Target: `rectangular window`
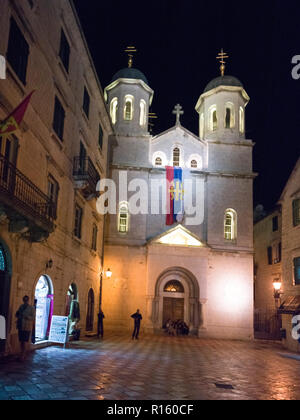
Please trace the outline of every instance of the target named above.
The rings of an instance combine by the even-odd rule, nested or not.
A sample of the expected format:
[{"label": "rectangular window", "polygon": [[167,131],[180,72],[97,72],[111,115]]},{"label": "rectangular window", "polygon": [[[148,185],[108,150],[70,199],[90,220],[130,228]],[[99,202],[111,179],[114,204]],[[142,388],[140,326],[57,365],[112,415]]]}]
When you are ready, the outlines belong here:
[{"label": "rectangular window", "polygon": [[94,223],[93,227],[92,240],[92,250],[97,251],[97,245],[98,229],[97,227]]},{"label": "rectangular window", "polygon": [[10,64],[20,80],[25,86],[26,82],[27,67],[29,52],[29,46],[22,33],[18,26],[13,18],[11,18],[10,26],[10,30],[7,54],[7,59]]},{"label": "rectangular window", "polygon": [[276,216],[272,218],[272,228],[273,232],[278,231],[278,216]]},{"label": "rectangular window", "polygon": [[83,209],[79,206],[76,203],[75,210],[75,218],[74,235],[79,239],[81,239],[82,231],[82,225]]},{"label": "rectangular window", "polygon": [[64,127],[65,115],[65,111],[58,98],[56,96],[55,99],[55,105],[54,114],[53,127],[56,134],[57,134],[61,141],[63,141]]},{"label": "rectangular window", "polygon": [[51,214],[51,216],[53,219],[57,219],[57,208],[58,202],[59,186],[58,182],[49,174],[48,179],[48,196],[53,204],[53,205],[50,210]]},{"label": "rectangular window", "polygon": [[267,248],[268,262],[269,265],[272,265],[273,263],[273,255],[272,248],[271,246]]},{"label": "rectangular window", "polygon": [[101,125],[99,123],[99,146],[101,149],[102,151],[103,145],[103,130]]},{"label": "rectangular window", "polygon": [[295,285],[300,285],[300,257],[296,257],[298,258],[294,258],[294,273]]},{"label": "rectangular window", "polygon": [[277,264],[281,262],[281,258],[282,248],[281,242],[279,242],[275,247],[274,245],[275,255],[274,260],[274,264]]},{"label": "rectangular window", "polygon": [[300,199],[295,199],[293,202],[293,225],[296,226],[300,225]]},{"label": "rectangular window", "polygon": [[90,102],[90,97],[86,88],[84,88],[84,92],[83,105],[83,109],[87,117],[89,118]]},{"label": "rectangular window", "polygon": [[278,245],[278,262],[281,262],[282,258],[282,245],[281,241]]},{"label": "rectangular window", "polygon": [[70,47],[65,34],[63,30],[61,30],[61,36],[60,47],[59,56],[64,66],[66,71],[69,72],[70,51]]}]

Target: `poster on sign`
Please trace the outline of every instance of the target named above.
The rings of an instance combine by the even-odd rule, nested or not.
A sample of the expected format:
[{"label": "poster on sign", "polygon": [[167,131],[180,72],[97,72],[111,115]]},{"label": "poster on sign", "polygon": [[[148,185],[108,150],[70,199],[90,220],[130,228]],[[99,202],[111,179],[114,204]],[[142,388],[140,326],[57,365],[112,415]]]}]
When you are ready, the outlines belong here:
[{"label": "poster on sign", "polygon": [[68,321],[69,321],[68,317],[62,316],[53,316],[52,319],[49,337],[49,341],[55,343],[63,344],[65,345],[68,340]]}]

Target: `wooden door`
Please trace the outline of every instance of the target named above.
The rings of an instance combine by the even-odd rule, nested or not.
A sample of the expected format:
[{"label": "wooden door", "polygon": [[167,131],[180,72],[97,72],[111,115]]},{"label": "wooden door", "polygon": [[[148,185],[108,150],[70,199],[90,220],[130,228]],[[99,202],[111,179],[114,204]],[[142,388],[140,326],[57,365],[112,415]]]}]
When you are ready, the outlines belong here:
[{"label": "wooden door", "polygon": [[175,321],[179,319],[184,320],[184,299],[182,298],[170,298],[164,297],[163,304],[163,326],[165,325],[166,321],[170,319],[173,321]]}]

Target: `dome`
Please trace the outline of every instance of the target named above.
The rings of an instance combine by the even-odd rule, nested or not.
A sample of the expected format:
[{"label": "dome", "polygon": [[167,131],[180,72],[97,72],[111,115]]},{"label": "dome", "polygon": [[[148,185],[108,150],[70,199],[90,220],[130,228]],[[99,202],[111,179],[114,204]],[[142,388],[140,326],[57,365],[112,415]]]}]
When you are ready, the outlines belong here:
[{"label": "dome", "polygon": [[223,85],[224,86],[232,86],[239,87],[243,88],[243,85],[236,77],[228,75],[224,75],[226,76],[220,76],[212,80],[206,87],[204,91],[204,93]]},{"label": "dome", "polygon": [[143,81],[148,85],[148,81],[144,74],[140,71],[138,69],[132,68],[124,68],[116,73],[113,77],[111,83],[121,78],[134,79],[139,79]]}]

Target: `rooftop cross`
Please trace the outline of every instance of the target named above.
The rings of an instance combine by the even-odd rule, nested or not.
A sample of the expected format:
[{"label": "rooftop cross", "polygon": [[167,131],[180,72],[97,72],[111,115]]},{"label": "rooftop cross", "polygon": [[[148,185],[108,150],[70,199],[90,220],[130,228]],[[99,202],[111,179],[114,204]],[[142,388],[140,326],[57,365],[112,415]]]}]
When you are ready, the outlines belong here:
[{"label": "rooftop cross", "polygon": [[221,64],[220,69],[222,78],[223,77],[225,72],[226,63],[225,59],[229,58],[229,57],[226,52],[225,54],[222,47],[220,54],[219,52],[217,57],[217,59],[220,63]]},{"label": "rooftop cross", "polygon": [[184,114],[184,112],[182,106],[179,104],[177,104],[174,109],[172,113],[175,115],[176,115],[176,125],[180,125],[180,116]]},{"label": "rooftop cross", "polygon": [[136,48],[133,46],[128,46],[125,51],[128,55],[129,60],[128,63],[128,68],[132,68],[133,60],[133,54],[137,52]]}]

